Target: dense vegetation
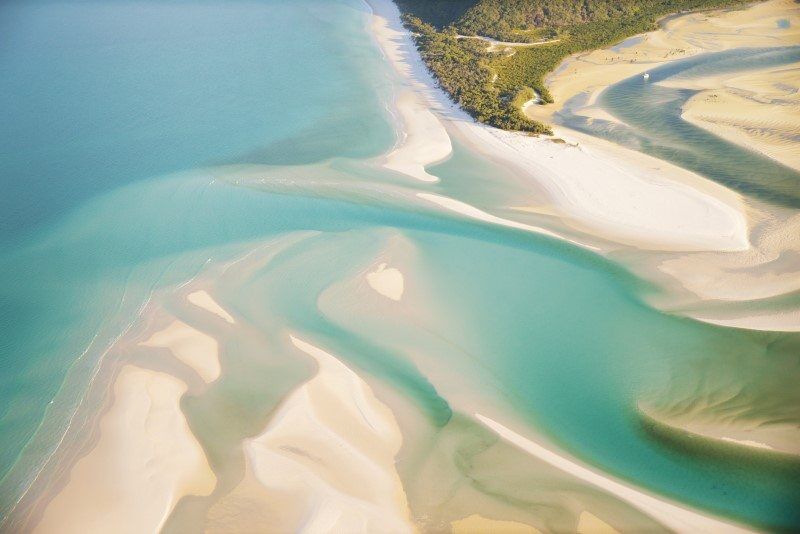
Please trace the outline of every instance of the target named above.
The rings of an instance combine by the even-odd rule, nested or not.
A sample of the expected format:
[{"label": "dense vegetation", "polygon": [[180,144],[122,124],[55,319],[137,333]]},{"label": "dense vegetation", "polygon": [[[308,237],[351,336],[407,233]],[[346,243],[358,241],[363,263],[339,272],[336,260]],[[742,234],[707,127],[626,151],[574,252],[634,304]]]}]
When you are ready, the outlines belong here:
[{"label": "dense vegetation", "polygon": [[[659,18],[672,13],[742,4],[747,0],[396,0],[402,10],[405,24],[415,35],[416,43],[424,60],[445,91],[476,119],[500,128],[548,134],[550,127],[526,118],[521,111],[521,105],[537,94],[542,102],[552,102],[552,98],[544,83],[544,77],[568,55],[611,45],[633,35],[654,29]],[[488,51],[486,41],[458,38],[458,34],[470,36],[480,35],[505,41],[532,42],[551,39],[555,42],[532,47],[514,47],[512,53],[498,46]]]}]

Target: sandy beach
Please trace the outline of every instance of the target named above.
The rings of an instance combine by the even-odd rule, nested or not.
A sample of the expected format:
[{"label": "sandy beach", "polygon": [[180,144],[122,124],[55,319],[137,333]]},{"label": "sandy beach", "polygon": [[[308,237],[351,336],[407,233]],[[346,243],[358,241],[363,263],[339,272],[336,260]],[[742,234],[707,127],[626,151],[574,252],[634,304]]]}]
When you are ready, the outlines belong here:
[{"label": "sandy beach", "polygon": [[739,533],[754,532],[733,524],[718,520],[656,498],[607,477],[558,455],[506,427],[494,420],[479,414],[475,414],[476,418],[503,438],[533,455],[589,483],[597,486],[627,501],[656,519],[669,529],[678,532],[692,532],[713,533],[720,532]]},{"label": "sandy beach", "polygon": [[797,147],[800,142],[800,81],[800,62],[778,68],[732,73],[721,76],[672,80],[666,80],[661,84],[700,91],[683,106],[682,118],[687,121],[731,142],[760,153],[800,172],[800,151]]},{"label": "sandy beach", "polygon": [[[247,464],[247,473],[244,482],[210,510],[211,531],[243,528],[248,516],[226,517],[221,511],[243,500],[259,499],[261,506],[274,511],[259,523],[250,523],[246,528],[271,531],[336,532],[412,532],[404,491],[395,468],[395,456],[401,447],[402,437],[391,411],[377,399],[369,386],[357,375],[333,355],[295,336],[291,336],[292,343],[300,351],[313,359],[318,367],[316,375],[291,393],[283,402],[261,434],[243,443]],[[256,493],[254,485],[260,486]]]},{"label": "sandy beach", "polygon": [[[397,71],[411,77],[427,105],[445,121],[448,131],[475,151],[517,170],[532,186],[544,189],[548,204],[520,205],[518,199],[508,199],[508,205],[469,205],[461,200],[431,193],[419,193],[417,197],[464,216],[557,237],[604,254],[626,247],[638,251],[638,259],[629,266],[642,276],[673,287],[675,298],[653,303],[705,320],[738,327],[792,331],[800,328],[796,318],[800,310],[727,315],[719,310],[703,310],[695,303],[718,299],[738,302],[788,293],[796,289],[796,269],[772,275],[775,261],[800,247],[792,229],[796,224],[792,213],[753,201],[717,183],[654,157],[564,128],[556,128],[556,136],[567,142],[555,143],[548,139],[502,131],[479,124],[454,105],[442,91],[435,89],[409,38],[397,38],[403,30],[396,7],[391,2],[371,1],[371,6],[384,31],[376,33],[377,40]],[[799,7],[787,0],[772,0],[743,10],[690,14],[667,19],[662,29],[644,36],[612,57],[609,51],[597,51],[568,59],[549,80],[558,104],[527,107],[536,111],[536,118],[545,120],[572,95],[591,90],[593,96],[581,113],[606,113],[593,105],[595,98],[607,85],[669,61],[708,51],[716,51],[735,46],[781,46],[795,42],[800,22],[778,32],[765,32],[782,16],[795,21]],[[568,237],[555,224],[546,229],[491,214],[499,209],[507,213],[545,213],[556,216],[563,227],[587,238]],[[730,27],[743,28],[732,34]]]},{"label": "sandy beach", "polygon": [[[553,104],[530,106],[525,110],[529,116],[550,123],[552,117],[565,103],[578,94],[587,93],[588,97],[584,107],[574,111],[579,115],[608,118],[607,113],[595,106],[598,95],[607,87],[628,77],[646,72],[669,62],[708,52],[714,52],[737,47],[771,47],[796,45],[800,40],[800,7],[791,0],[769,0],[743,9],[693,13],[665,19],[658,30],[636,38],[630,46],[608,48],[579,54],[565,60],[555,72],[548,76],[546,83],[555,100]],[[777,22],[781,18],[789,21],[788,28],[778,29]]]},{"label": "sandy beach", "polygon": [[192,434],[180,409],[180,400],[187,388],[183,382],[169,375],[126,364],[119,373],[113,387],[114,401],[110,410],[102,416],[99,426],[99,439],[91,451],[74,465],[66,485],[49,504],[34,531],[44,533],[158,532],[178,501],[185,495],[209,495],[215,487],[215,477],[209,466],[202,448]]}]

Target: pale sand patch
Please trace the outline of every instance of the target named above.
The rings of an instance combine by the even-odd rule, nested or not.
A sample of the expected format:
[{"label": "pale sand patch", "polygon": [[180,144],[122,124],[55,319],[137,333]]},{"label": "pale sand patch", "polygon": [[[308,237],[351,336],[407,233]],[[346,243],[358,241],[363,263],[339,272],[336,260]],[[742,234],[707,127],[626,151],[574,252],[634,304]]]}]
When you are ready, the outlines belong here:
[{"label": "pale sand patch", "polygon": [[200,445],[194,437],[180,408],[180,400],[187,389],[186,384],[171,375],[127,365],[120,372],[114,385],[114,402],[111,408],[100,420],[100,438],[95,447],[72,467],[68,483],[47,506],[35,531],[42,533],[138,533],[159,531],[178,501],[185,495],[207,496],[214,490],[216,480]]},{"label": "pale sand patch", "polygon": [[319,348],[292,336],[291,340],[296,347],[314,358],[319,366],[317,374],[290,395],[283,403],[262,434],[245,442],[244,447],[248,465],[257,480],[270,492],[284,499],[290,499],[298,509],[294,514],[286,513],[280,526],[283,531],[330,532],[412,532],[404,491],[395,468],[395,456],[401,447],[402,435],[391,411],[375,397],[370,387],[357,375],[333,356]]},{"label": "pale sand patch", "polygon": [[511,521],[488,519],[478,514],[474,514],[465,518],[451,522],[451,525],[453,534],[540,534],[539,530],[527,524]]},{"label": "pale sand patch", "polygon": [[187,299],[189,302],[218,316],[230,324],[234,324],[235,322],[234,318],[212,298],[210,294],[204,290],[199,290],[188,294]]},{"label": "pale sand patch", "polygon": [[401,271],[396,268],[387,268],[387,263],[381,263],[375,271],[366,274],[366,278],[369,285],[378,293],[394,301],[401,301],[404,289],[404,277]]},{"label": "pale sand patch", "polygon": [[196,371],[206,383],[211,383],[218,379],[221,372],[218,354],[218,343],[214,338],[176,319],[172,324],[165,329],[155,333],[146,341],[138,344],[142,346],[149,347],[168,348],[175,357]]},{"label": "pale sand patch", "polygon": [[685,120],[731,142],[760,153],[800,172],[800,62],[789,66],[728,74],[697,79],[676,78],[667,80],[669,86],[701,90],[685,103],[681,117]]},{"label": "pale sand patch", "polygon": [[619,534],[618,531],[596,516],[586,511],[585,511],[580,514],[578,525],[576,530],[578,534]]},{"label": "pale sand patch", "polygon": [[414,48],[410,35],[400,25],[389,23],[395,19],[399,21],[399,12],[393,2],[377,0],[367,2],[373,12],[372,30],[383,52],[399,76],[401,85],[393,104],[399,116],[397,118],[402,125],[401,138],[394,150],[384,157],[383,166],[425,182],[437,182],[438,178],[426,172],[425,167],[446,159],[452,152],[451,140],[438,116],[432,112],[430,104],[438,97],[431,93],[434,86],[433,81],[424,65],[404,60],[408,50]]},{"label": "pale sand patch", "polygon": [[725,532],[730,533],[752,532],[737,525],[713,518],[657,498],[600,474],[569,459],[563,457],[524,437],[494,420],[476,413],[475,417],[488,428],[519,448],[548,463],[631,504],[661,523],[666,527],[678,532],[711,533]]},{"label": "pale sand patch", "polygon": [[[566,59],[545,81],[555,101],[551,104],[527,107],[526,114],[535,119],[550,122],[554,113],[560,110],[565,103],[578,94],[587,93],[591,96],[583,110],[576,110],[576,115],[587,115],[586,110],[593,109],[597,95],[607,87],[628,77],[646,72],[666,63],[706,52],[719,51],[737,47],[768,47],[796,45],[800,40],[800,6],[791,0],[771,0],[750,6],[745,9],[692,13],[666,19],[658,30],[643,35],[640,42],[619,50],[608,48],[579,54]],[[776,22],[780,19],[790,20],[789,28],[779,29]]]}]

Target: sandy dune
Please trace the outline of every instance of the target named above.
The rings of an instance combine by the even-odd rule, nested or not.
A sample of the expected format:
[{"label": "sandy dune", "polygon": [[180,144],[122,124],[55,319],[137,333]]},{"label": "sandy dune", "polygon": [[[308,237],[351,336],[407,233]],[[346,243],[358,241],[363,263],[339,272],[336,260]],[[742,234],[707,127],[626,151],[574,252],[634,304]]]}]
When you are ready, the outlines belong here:
[{"label": "sandy dune", "polygon": [[35,531],[43,533],[127,533],[158,532],[177,502],[185,495],[209,495],[217,483],[201,447],[192,434],[180,409],[180,400],[186,390],[186,384],[169,375],[128,365],[121,370],[114,385],[114,402],[110,410],[101,417],[99,440],[92,450],[72,467],[68,483],[48,505]]}]

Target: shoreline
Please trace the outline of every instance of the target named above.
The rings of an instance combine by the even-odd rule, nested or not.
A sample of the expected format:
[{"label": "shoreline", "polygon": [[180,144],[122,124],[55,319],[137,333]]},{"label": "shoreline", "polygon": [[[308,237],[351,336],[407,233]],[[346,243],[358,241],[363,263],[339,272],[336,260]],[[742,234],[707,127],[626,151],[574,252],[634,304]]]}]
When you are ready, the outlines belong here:
[{"label": "shoreline", "polygon": [[[772,236],[789,236],[796,225],[792,212],[746,198],[718,183],[654,157],[562,127],[556,127],[556,135],[567,142],[499,130],[476,122],[437,87],[409,36],[397,37],[404,31],[395,4],[370,0],[369,5],[382,27],[391,29],[391,39],[383,32],[374,34],[387,59],[404,63],[393,70],[411,75],[422,99],[438,115],[453,136],[487,158],[516,170],[524,182],[545,191],[545,205],[521,206],[511,197],[506,205],[470,205],[454,197],[436,195],[438,206],[478,220],[525,225],[520,221],[530,214],[545,213],[551,221],[544,233],[606,256],[623,251],[623,265],[667,291],[650,305],[711,323],[724,324],[702,306],[717,300],[735,303],[782,295],[798,289],[788,276],[764,277],[776,259],[800,248],[800,239]],[[762,310],[751,318],[738,312],[736,321],[726,321],[727,326],[779,331],[796,331],[793,318],[800,311],[767,313]],[[709,13],[693,13],[668,19],[667,24],[685,26],[685,18],[710,17]],[[787,0],[771,0],[754,8],[783,6]],[[498,209],[515,214],[511,219],[494,216]],[[743,11],[725,11],[725,15],[741,19]],[[574,75],[569,69],[558,68],[558,76]],[[711,276],[716,280],[712,287],[702,282]],[[618,70],[609,80],[629,75]],[[756,37],[746,36],[746,42],[758,42]],[[747,279],[750,290],[741,284]],[[730,36],[721,46],[738,36]]]},{"label": "shoreline", "polygon": [[[567,58],[544,80],[554,99],[555,103],[527,107],[526,112],[529,117],[551,123],[554,116],[574,97],[580,94],[588,94],[586,103],[573,113],[589,117],[608,114],[595,105],[598,96],[606,88],[634,75],[641,74],[671,62],[710,52],[739,47],[772,47],[796,45],[800,40],[800,8],[790,0],[768,0],[736,9],[732,8],[671,15],[660,21],[658,30],[631,37],[612,47],[580,53]],[[778,36],[768,31],[774,28],[775,20],[786,10],[790,10],[791,25]],[[735,32],[730,30],[735,27],[741,29]]]}]

